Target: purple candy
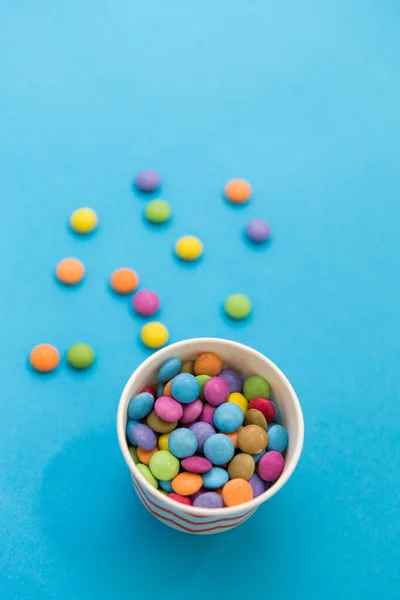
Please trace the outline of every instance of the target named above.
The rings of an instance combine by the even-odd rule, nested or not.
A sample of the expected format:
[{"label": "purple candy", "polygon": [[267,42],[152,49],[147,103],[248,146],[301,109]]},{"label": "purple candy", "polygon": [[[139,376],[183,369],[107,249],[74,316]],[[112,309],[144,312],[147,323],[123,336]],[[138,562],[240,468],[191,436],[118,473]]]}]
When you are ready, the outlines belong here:
[{"label": "purple candy", "polygon": [[264,492],[265,490],[264,482],[255,472],[249,480],[248,480],[253,490],[253,496],[254,498],[258,496]]},{"label": "purple candy", "polygon": [[216,432],[213,426],[207,422],[200,421],[193,424],[190,429],[195,435],[197,439],[198,443],[198,451],[203,452],[204,443],[210,436],[215,434]]},{"label": "purple candy", "polygon": [[160,396],[156,401],[154,405],[154,409],[157,415],[162,419],[167,422],[171,422],[178,421],[182,417],[183,411],[182,405],[178,402],[172,398],[167,396]]},{"label": "purple candy", "polygon": [[215,424],[214,423],[213,418],[216,407],[212,406],[211,405],[206,403],[207,404],[204,404],[200,419],[204,422],[208,423],[211,425]]},{"label": "purple candy", "polygon": [[183,406],[183,413],[181,419],[181,423],[186,424],[195,421],[200,415],[203,409],[203,404],[200,399],[196,399],[193,403],[187,404]]},{"label": "purple candy", "polygon": [[256,243],[260,243],[264,242],[269,239],[270,235],[270,228],[267,222],[259,218],[255,218],[250,220],[246,227],[246,233],[248,237],[251,241]]},{"label": "purple candy", "polygon": [[138,174],[135,180],[135,184],[138,189],[143,192],[152,192],[156,190],[160,187],[160,179],[159,174],[152,170],[144,170]]},{"label": "purple candy", "polygon": [[204,394],[205,398],[210,404],[214,406],[218,406],[223,403],[227,401],[230,392],[228,385],[225,380],[219,377],[212,377],[208,380],[207,380],[204,386]]},{"label": "purple candy", "polygon": [[131,436],[134,442],[141,448],[148,451],[152,450],[156,447],[157,443],[157,439],[152,429],[148,426],[142,423],[138,423],[132,427],[131,432]]},{"label": "purple candy", "polygon": [[219,377],[223,379],[227,384],[229,388],[230,393],[241,392],[243,383],[242,378],[239,373],[231,369],[225,369],[220,372]]},{"label": "purple candy", "polygon": [[258,465],[258,472],[261,478],[265,481],[273,481],[279,477],[283,470],[284,466],[284,459],[282,455],[278,452],[274,451],[267,451],[261,458]]},{"label": "purple candy", "polygon": [[194,473],[198,473],[200,474],[208,472],[212,467],[212,463],[207,459],[203,457],[199,456],[193,456],[183,459],[181,462],[181,466],[187,471]]},{"label": "purple candy", "polygon": [[196,497],[193,502],[193,506],[201,508],[213,509],[216,508],[223,508],[223,499],[218,493],[214,492],[205,492]]}]

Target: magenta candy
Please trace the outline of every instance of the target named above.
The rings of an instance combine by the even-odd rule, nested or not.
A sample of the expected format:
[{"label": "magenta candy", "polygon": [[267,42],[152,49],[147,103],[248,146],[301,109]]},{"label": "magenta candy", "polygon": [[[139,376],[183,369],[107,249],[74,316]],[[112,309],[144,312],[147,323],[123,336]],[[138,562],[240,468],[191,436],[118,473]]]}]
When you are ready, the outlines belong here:
[{"label": "magenta candy", "polygon": [[181,418],[181,423],[185,424],[190,422],[194,422],[200,415],[203,409],[203,404],[200,399],[196,399],[193,403],[187,404],[183,406],[183,414]]},{"label": "magenta candy", "polygon": [[213,418],[216,407],[212,406],[209,404],[204,404],[201,415],[200,420],[209,424],[213,426],[214,424]]},{"label": "magenta candy", "polygon": [[147,290],[141,290],[134,294],[132,302],[134,310],[139,314],[145,316],[151,316],[159,310],[160,305],[160,301],[157,295],[153,291]]},{"label": "magenta candy", "polygon": [[172,398],[167,396],[160,396],[156,401],[154,405],[154,409],[156,413],[159,417],[165,421],[170,422],[178,421],[182,417],[183,411],[182,405],[178,402]]},{"label": "magenta candy", "polygon": [[181,462],[181,466],[187,471],[194,473],[198,473],[200,474],[208,472],[212,467],[212,463],[207,459],[203,457],[199,456],[193,456],[183,459]]},{"label": "magenta candy", "polygon": [[258,464],[258,472],[261,478],[265,481],[273,481],[277,479],[281,474],[283,470],[284,466],[284,459],[282,455],[278,452],[274,451],[269,451],[264,454],[261,458]]},{"label": "magenta candy", "polygon": [[223,403],[227,401],[229,394],[230,394],[229,387],[225,380],[219,377],[212,377],[208,380],[207,380],[204,386],[204,395],[207,402],[214,406],[218,406]]}]

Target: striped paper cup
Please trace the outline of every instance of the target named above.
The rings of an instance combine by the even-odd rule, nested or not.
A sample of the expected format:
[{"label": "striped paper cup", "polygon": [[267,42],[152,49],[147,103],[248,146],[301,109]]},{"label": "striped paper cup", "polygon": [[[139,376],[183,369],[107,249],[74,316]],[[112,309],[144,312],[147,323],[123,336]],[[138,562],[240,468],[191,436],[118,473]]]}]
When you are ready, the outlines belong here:
[{"label": "striped paper cup", "polygon": [[[123,390],[118,409],[117,424],[118,439],[122,453],[130,471],[134,488],[140,500],[148,511],[166,525],[183,532],[195,534],[210,534],[223,532],[239,525],[249,518],[261,504],[269,499],[278,492],[291,476],[299,460],[303,446],[304,426],[303,417],[299,401],[290,383],[274,363],[254,349],[233,341],[214,338],[195,338],[170,345],[153,354],[134,371]],[[204,509],[177,503],[151,486],[138,470],[129,452],[126,436],[127,411],[130,400],[147,385],[155,383],[158,370],[168,358],[177,357],[183,360],[194,359],[200,354],[208,351],[217,353],[226,365],[239,371],[245,376],[260,375],[267,379],[272,389],[272,398],[279,406],[282,422],[289,434],[289,444],[286,451],[284,471],[276,482],[265,492],[247,503],[234,507],[215,509]]]}]

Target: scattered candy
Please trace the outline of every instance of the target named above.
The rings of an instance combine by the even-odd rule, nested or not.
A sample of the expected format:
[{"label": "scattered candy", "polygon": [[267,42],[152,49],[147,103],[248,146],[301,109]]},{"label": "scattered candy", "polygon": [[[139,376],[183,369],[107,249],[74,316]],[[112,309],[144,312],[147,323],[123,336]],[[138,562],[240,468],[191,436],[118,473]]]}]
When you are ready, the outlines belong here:
[{"label": "scattered candy", "polygon": [[243,294],[237,293],[229,296],[226,300],[224,306],[227,314],[230,318],[235,319],[244,319],[250,314],[251,310],[251,303],[248,297]]},{"label": "scattered candy", "polygon": [[113,290],[117,293],[122,295],[131,293],[137,288],[139,284],[139,280],[138,276],[135,271],[127,267],[123,267],[114,271],[111,276],[110,281],[110,285]]},{"label": "scattered candy", "polygon": [[152,348],[158,348],[166,344],[168,340],[169,336],[167,328],[162,323],[158,322],[149,322],[142,327],[141,332],[141,340],[147,347]]},{"label": "scattered candy", "polygon": [[138,174],[135,180],[135,184],[138,190],[142,192],[148,193],[156,191],[160,187],[161,183],[158,173],[152,170],[144,170]]},{"label": "scattered candy", "polygon": [[243,379],[242,374],[228,367],[224,368],[221,358],[214,353],[207,352],[190,361],[173,357],[163,363],[149,385],[133,397],[128,406],[126,432],[132,460],[149,483],[175,501],[205,509],[221,508],[243,504],[265,492],[284,470],[284,456],[289,436],[284,426],[270,421],[277,416],[276,406],[269,400],[271,389],[265,378],[255,375]]},{"label": "scattered candy", "polygon": [[171,209],[169,204],[165,201],[160,199],[156,199],[149,202],[145,209],[145,215],[148,220],[153,223],[158,224],[162,223],[166,221],[170,218],[171,214]]},{"label": "scattered candy", "polygon": [[184,236],[179,239],[176,243],[175,247],[175,251],[177,255],[181,260],[188,261],[193,261],[197,259],[202,255],[203,251],[203,244],[197,237],[193,236]]},{"label": "scattered candy", "polygon": [[96,228],[98,220],[96,212],[94,210],[85,207],[75,210],[72,214],[70,218],[70,225],[73,230],[77,233],[82,234],[86,234],[92,231]]},{"label": "scattered candy", "polygon": [[267,222],[259,218],[255,218],[250,220],[245,229],[247,236],[249,240],[255,243],[261,243],[267,241],[270,237],[270,228]]},{"label": "scattered candy", "polygon": [[143,316],[150,316],[154,314],[159,310],[160,306],[160,301],[158,296],[153,291],[149,290],[139,290],[133,297],[132,302],[133,308],[135,312]]},{"label": "scattered candy", "polygon": [[79,283],[84,277],[85,273],[85,268],[82,262],[75,258],[65,258],[57,265],[56,270],[56,276],[60,282],[66,285],[75,285]]},{"label": "scattered candy", "polygon": [[226,183],[224,190],[224,194],[227,200],[234,204],[243,204],[249,200],[252,192],[252,189],[250,185],[246,180],[242,179],[232,179]]},{"label": "scattered candy", "polygon": [[89,367],[94,361],[95,355],[93,348],[87,344],[81,343],[77,343],[70,347],[67,353],[67,360],[70,365],[76,369],[85,369]]},{"label": "scattered candy", "polygon": [[36,371],[44,373],[52,371],[58,366],[59,362],[59,354],[57,349],[53,346],[49,344],[44,343],[36,346],[32,349],[30,355],[29,359],[31,365]]}]

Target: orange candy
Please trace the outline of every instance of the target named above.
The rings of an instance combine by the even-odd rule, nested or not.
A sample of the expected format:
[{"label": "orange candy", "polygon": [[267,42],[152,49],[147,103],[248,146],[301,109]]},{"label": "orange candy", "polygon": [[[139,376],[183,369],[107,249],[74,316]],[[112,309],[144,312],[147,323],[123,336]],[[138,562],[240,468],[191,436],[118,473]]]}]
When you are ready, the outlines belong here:
[{"label": "orange candy", "polygon": [[224,192],[226,199],[232,203],[237,204],[242,204],[248,201],[250,198],[252,191],[251,185],[247,181],[243,179],[232,179],[225,184]]},{"label": "orange candy", "polygon": [[74,258],[65,258],[57,265],[56,270],[56,275],[59,280],[66,285],[75,285],[80,282],[83,278],[85,274],[85,267],[78,259]]},{"label": "orange candy", "polygon": [[222,369],[223,364],[221,358],[215,353],[209,352],[205,352],[199,356],[196,360],[194,364],[194,371],[195,375],[207,375],[211,377],[218,375]]},{"label": "orange candy", "polygon": [[236,449],[238,448],[238,444],[237,442],[239,433],[243,428],[243,426],[240,426],[235,432],[231,433],[225,433],[225,435],[231,439],[234,445],[235,450]]},{"label": "orange candy", "polygon": [[149,465],[150,459],[152,456],[154,454],[158,451],[157,447],[150,451],[147,451],[140,447],[137,447],[137,455],[139,459],[139,461],[147,466]]},{"label": "orange candy", "polygon": [[171,389],[172,379],[166,383],[166,384],[163,391],[163,395],[166,396],[172,397]]},{"label": "orange candy", "polygon": [[137,288],[139,284],[139,280],[138,276],[135,271],[129,268],[119,268],[112,273],[110,280],[110,284],[112,288],[116,293],[121,294],[128,294],[132,292]]},{"label": "orange candy", "polygon": [[49,372],[54,370],[58,366],[59,362],[59,354],[56,348],[49,344],[39,344],[32,349],[29,360],[32,367],[36,370],[40,372]]},{"label": "orange candy", "polygon": [[236,478],[229,481],[225,484],[223,488],[222,495],[225,505],[228,507],[239,505],[249,501],[253,499],[253,491],[251,485],[245,480],[241,478]]},{"label": "orange candy", "polygon": [[188,496],[193,494],[200,490],[202,486],[202,477],[198,474],[186,472],[182,472],[175,477],[172,481],[172,487],[175,493],[184,496]]}]

